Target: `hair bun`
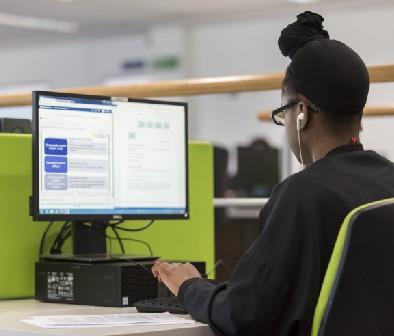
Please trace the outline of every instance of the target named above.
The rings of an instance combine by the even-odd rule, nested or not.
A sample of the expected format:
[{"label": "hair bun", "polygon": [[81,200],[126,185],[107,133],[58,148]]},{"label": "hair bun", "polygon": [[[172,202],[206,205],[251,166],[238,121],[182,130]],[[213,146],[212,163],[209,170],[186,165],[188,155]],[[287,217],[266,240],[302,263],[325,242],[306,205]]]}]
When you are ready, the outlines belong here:
[{"label": "hair bun", "polygon": [[281,35],[278,41],[279,48],[284,56],[288,56],[292,59],[295,53],[307,43],[314,40],[321,39],[329,39],[329,35],[327,31],[323,29],[323,24],[324,18],[319,14],[308,11],[297,15],[297,21],[290,24],[285,28],[281,31]]}]

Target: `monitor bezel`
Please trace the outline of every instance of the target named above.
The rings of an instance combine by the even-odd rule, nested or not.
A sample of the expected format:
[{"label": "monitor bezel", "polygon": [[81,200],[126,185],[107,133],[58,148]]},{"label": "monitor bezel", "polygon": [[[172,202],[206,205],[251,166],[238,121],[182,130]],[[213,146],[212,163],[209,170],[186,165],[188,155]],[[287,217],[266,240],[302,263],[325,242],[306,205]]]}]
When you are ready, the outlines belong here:
[{"label": "monitor bezel", "polygon": [[[126,97],[117,97],[59,92],[47,91],[33,91],[32,94],[32,216],[34,221],[100,221],[123,220],[135,220],[178,219],[190,219],[189,194],[189,173],[188,140],[188,104],[184,102],[167,101]],[[85,214],[40,214],[39,209],[39,196],[40,194],[39,185],[39,96],[59,97],[64,98],[70,97],[75,98],[114,101],[121,101],[145,103],[167,105],[184,106],[185,133],[185,164],[186,208],[186,212],[181,214]]]}]

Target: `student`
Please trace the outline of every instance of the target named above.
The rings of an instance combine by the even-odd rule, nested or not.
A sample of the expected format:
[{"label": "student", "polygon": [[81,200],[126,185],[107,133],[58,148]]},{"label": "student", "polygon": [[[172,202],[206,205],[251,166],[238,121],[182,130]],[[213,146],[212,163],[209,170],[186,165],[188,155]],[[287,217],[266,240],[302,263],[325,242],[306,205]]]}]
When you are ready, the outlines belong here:
[{"label": "student", "polygon": [[369,78],[366,66],[356,52],[341,42],[329,38],[329,34],[322,27],[323,18],[318,14],[306,12],[297,16],[297,21],[289,25],[283,30],[279,39],[279,46],[283,56],[290,56],[291,62],[287,69],[282,88],[283,106],[273,112],[272,117],[276,124],[284,125],[290,146],[297,159],[306,166],[304,170],[289,177],[275,188],[267,205],[262,209],[259,218],[263,231],[239,262],[228,283],[219,285],[202,278],[193,266],[186,264],[173,265],[158,261],[152,270],[183,303],[192,317],[211,326],[217,333],[227,335],[310,335],[314,310],[327,266],[342,221],[351,210],[362,204],[394,196],[394,164],[373,151],[364,149],[359,140],[362,113],[369,89]]}]

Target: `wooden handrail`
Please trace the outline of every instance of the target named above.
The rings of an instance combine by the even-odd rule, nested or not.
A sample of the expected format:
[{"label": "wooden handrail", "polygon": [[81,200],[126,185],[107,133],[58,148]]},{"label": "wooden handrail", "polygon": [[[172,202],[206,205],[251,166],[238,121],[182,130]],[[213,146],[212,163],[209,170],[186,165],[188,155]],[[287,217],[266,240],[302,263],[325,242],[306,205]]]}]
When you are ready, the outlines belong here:
[{"label": "wooden handrail", "polygon": [[[147,97],[159,97],[182,96],[228,93],[254,91],[262,91],[280,89],[283,77],[283,73],[274,73],[266,75],[252,75],[221,77],[183,80],[163,81],[147,83],[111,86],[102,86],[58,89],[54,91],[112,96]],[[368,66],[371,82],[394,82],[394,65]],[[31,104],[31,92],[8,95],[0,95],[0,107],[11,106],[22,106]]]},{"label": "wooden handrail", "polygon": [[364,115],[367,116],[390,116],[394,115],[394,106],[392,105],[383,105],[381,106],[366,106],[364,110]]},{"label": "wooden handrail", "polygon": [[[381,105],[383,106],[366,106],[364,109],[363,115],[368,117],[379,116],[393,116],[394,114],[394,105],[385,105],[387,106]],[[271,120],[270,111],[266,110],[259,113],[258,114],[258,119],[261,121],[266,121]]]},{"label": "wooden handrail", "polygon": [[[110,86],[83,87],[77,88],[67,88],[54,91],[61,92],[98,95],[126,97],[159,97],[186,96],[210,94],[230,93],[248,91],[271,90],[280,88],[283,76],[282,72],[272,74],[262,75],[228,76],[229,77],[208,78],[181,80],[161,81],[149,83],[134,84]],[[0,106],[22,106],[31,104],[31,93],[26,93],[7,95],[0,95]]]}]

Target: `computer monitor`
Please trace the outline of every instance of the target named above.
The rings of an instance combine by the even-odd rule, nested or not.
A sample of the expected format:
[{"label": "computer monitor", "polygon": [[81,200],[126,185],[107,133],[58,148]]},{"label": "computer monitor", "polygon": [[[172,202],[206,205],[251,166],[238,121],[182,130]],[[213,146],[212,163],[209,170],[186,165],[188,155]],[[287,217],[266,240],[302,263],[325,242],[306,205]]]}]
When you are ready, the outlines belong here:
[{"label": "computer monitor", "polygon": [[34,220],[43,221],[63,220],[68,221],[103,221],[129,219],[185,219],[189,218],[188,187],[187,105],[186,103],[47,92],[33,92],[33,183],[32,214]]}]

